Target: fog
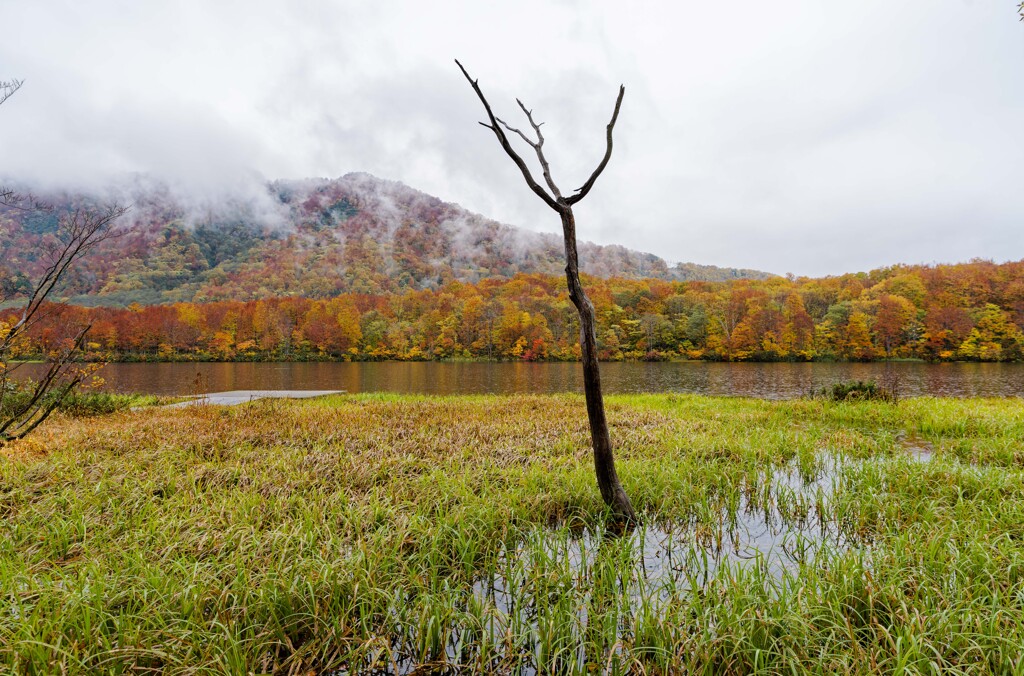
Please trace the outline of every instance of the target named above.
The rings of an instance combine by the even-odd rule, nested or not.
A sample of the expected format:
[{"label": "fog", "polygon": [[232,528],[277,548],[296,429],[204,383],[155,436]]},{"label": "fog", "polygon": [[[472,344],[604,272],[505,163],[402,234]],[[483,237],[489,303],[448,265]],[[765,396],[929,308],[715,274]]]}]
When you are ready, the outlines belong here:
[{"label": "fog", "polygon": [[559,221],[529,190],[486,128],[480,104],[452,61],[458,57],[482,86],[499,114],[518,127],[517,95],[545,122],[546,148],[563,192],[579,186],[602,156],[604,131],[620,82],[627,87],[611,165],[577,213],[580,238],[652,252],[666,259],[807,274],[829,274],[897,263],[1022,258],[1024,143],[1024,31],[1012,2],[925,1],[827,4],[810,1],[738,5],[703,3],[524,2],[510,12],[489,3],[176,2],[154,3],[1,0],[0,79],[25,78],[24,87],[0,108],[0,179],[46,188],[108,188],[139,176],[168,185],[197,213],[252,200],[253,218],[269,227],[281,226],[275,204],[260,201],[264,182],[280,178],[333,177],[359,170],[404,183],[505,223],[551,233]]}]

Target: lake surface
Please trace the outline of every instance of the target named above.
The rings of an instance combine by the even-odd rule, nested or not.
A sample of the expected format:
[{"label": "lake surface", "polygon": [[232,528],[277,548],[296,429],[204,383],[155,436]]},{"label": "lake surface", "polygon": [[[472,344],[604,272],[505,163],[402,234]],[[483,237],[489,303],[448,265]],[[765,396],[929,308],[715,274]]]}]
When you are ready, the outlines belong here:
[{"label": "lake surface", "polygon": [[[109,391],[175,395],[235,390],[274,389],[317,390],[335,389],[350,392],[385,392],[438,394],[485,393],[539,393],[582,392],[581,366],[577,363],[382,363],[209,363],[109,364],[100,372]],[[688,362],[680,363],[608,363],[600,365],[606,393],[678,392],[777,399],[800,397],[812,389],[850,380],[872,380],[885,385],[896,379],[900,396],[1024,396],[1024,364],[940,364],[906,363],[865,364],[793,363],[732,363]]]}]

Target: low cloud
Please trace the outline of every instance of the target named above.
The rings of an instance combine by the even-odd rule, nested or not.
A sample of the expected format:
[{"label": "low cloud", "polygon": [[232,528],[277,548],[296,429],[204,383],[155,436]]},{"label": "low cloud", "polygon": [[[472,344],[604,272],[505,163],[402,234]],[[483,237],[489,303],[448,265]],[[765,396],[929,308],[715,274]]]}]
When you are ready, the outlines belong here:
[{"label": "low cloud", "polygon": [[1024,70],[1024,31],[1010,5],[945,0],[925,6],[870,0],[853,7],[802,0],[743,9],[700,3],[525,3],[509,13],[488,5],[450,2],[344,7],[315,2],[186,2],[164,5],[60,1],[6,5],[1,78],[25,78],[25,87],[0,108],[0,179],[53,187],[96,187],[140,173],[166,183],[196,217],[237,201],[256,200],[254,218],[272,228],[277,207],[259,197],[266,179],[336,176],[359,170],[397,180],[501,221],[539,230],[556,231],[558,218],[530,192],[487,130],[477,125],[483,110],[451,59],[460,57],[502,116],[521,122],[514,98],[521,97],[545,123],[546,147],[562,191],[573,191],[593,168],[603,151],[603,134],[619,82],[627,87],[612,163],[579,212],[580,237],[654,252],[664,258],[804,274],[834,273],[900,262],[1023,257],[1019,235],[1024,199],[1017,183],[1024,172]]}]

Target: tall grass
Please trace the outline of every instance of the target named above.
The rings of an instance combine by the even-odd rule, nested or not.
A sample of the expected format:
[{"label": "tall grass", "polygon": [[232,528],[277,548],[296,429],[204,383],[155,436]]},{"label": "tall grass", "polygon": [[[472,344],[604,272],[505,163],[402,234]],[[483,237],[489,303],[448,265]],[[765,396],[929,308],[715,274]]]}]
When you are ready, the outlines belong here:
[{"label": "tall grass", "polygon": [[[898,402],[763,401],[671,395],[612,397],[608,410],[622,478],[646,524],[632,535],[605,533],[602,504],[594,482],[583,400],[573,396],[461,397],[451,398],[369,395],[310,401],[263,401],[236,408],[147,409],[86,418],[54,417],[32,438],[0,448],[0,667],[17,674],[86,673],[365,673],[434,668],[473,673],[972,673],[1024,673],[1024,479],[1019,448],[1024,440],[1024,405],[1018,400],[909,400]],[[937,449],[930,462],[917,462],[904,446],[910,435]]]},{"label": "tall grass", "polygon": [[[133,407],[145,406],[168,402],[172,398],[149,395],[120,394],[103,392],[74,390],[61,398],[58,392],[50,392],[43,396],[40,403],[43,408],[47,408],[54,399],[60,398],[55,410],[69,417],[83,417],[109,414],[128,410]],[[17,383],[0,401],[0,419],[22,409],[31,401],[33,382]]]}]

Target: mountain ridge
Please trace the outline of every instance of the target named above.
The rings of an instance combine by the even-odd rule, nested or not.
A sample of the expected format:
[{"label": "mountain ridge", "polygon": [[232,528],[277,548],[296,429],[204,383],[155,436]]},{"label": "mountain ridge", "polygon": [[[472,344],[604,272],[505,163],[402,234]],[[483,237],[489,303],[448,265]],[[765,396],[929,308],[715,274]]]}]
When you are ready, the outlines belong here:
[{"label": "mountain ridge", "polygon": [[[510,278],[517,273],[561,274],[564,266],[561,236],[506,225],[398,182],[355,171],[337,178],[281,179],[264,183],[263,189],[226,197],[190,199],[174,193],[168,185],[140,176],[103,194],[53,193],[40,197],[57,208],[54,212],[34,213],[10,209],[0,210],[0,280],[4,299],[19,295],[41,264],[34,250],[55,229],[58,211],[84,201],[110,199],[132,203],[131,228],[99,249],[69,276],[59,295],[69,302],[86,305],[157,304],[184,301],[203,302],[283,296],[330,297],[345,293],[387,294],[409,289],[435,289],[452,280],[473,283],[489,277]],[[682,263],[673,266],[654,254],[584,241],[579,243],[582,272],[598,277],[651,278],[680,281],[727,281],[733,279],[765,279],[776,276],[762,271]]]}]

